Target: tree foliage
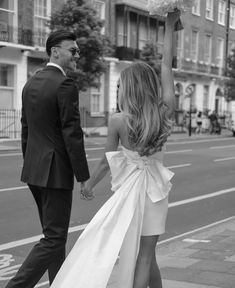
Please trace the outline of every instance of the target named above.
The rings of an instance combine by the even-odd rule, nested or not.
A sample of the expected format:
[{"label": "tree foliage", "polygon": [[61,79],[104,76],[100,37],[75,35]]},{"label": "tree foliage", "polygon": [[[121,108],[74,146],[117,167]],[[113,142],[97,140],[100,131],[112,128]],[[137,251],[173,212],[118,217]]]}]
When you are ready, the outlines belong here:
[{"label": "tree foliage", "polygon": [[226,93],[225,93],[227,101],[235,100],[235,49],[233,49],[231,54],[228,59],[228,75],[229,79],[225,82],[225,89]]},{"label": "tree foliage", "polygon": [[77,80],[78,89],[82,91],[86,90],[89,86],[97,87],[99,77],[106,71],[107,67],[104,57],[110,55],[112,51],[111,45],[109,39],[104,35],[100,33],[104,25],[104,21],[100,20],[96,13],[95,9],[91,5],[86,3],[86,0],[68,0],[61,8],[60,10],[54,12],[51,17],[50,26],[51,30],[54,31],[64,29],[74,32],[77,37],[77,41],[80,51],[80,58],[77,64],[77,71],[71,75]]},{"label": "tree foliage", "polygon": [[158,48],[156,44],[152,42],[148,42],[143,48],[140,55],[140,60],[145,62],[151,66],[155,71],[158,74],[156,75],[160,75],[161,71],[161,63],[162,55],[158,52]]}]

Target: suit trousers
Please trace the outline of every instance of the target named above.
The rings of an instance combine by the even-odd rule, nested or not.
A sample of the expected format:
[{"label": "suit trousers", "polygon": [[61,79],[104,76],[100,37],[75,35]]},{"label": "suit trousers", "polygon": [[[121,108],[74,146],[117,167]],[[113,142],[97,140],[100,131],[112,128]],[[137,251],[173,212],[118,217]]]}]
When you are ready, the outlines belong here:
[{"label": "suit trousers", "polygon": [[33,195],[37,205],[41,224],[44,237],[34,246],[17,273],[9,282],[5,288],[33,288],[38,282],[46,271],[48,270],[49,280],[50,284],[52,283],[63,262],[65,259],[65,247],[67,239],[69,223],[70,219],[72,202],[72,190],[58,189],[46,188],[30,185],[28,185]]}]

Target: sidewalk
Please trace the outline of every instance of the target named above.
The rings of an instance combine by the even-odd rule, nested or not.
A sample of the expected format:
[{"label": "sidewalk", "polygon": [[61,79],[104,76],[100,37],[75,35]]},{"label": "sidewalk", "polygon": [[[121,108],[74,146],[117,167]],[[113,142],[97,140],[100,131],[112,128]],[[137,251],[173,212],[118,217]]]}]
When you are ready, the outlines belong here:
[{"label": "sidewalk", "polygon": [[[235,288],[235,216],[225,222],[218,224],[211,228],[206,228],[203,232],[199,232],[183,237],[180,239],[171,241],[168,243],[160,242],[156,249],[157,259],[160,268],[163,281],[163,288]],[[115,270],[107,288],[116,288],[115,283],[117,279],[116,279]]]}]

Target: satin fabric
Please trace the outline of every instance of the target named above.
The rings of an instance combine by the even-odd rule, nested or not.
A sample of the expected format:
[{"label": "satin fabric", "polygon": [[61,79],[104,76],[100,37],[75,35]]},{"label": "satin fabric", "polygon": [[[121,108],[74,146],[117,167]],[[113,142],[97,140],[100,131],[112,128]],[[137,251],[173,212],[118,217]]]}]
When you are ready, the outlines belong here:
[{"label": "satin fabric", "polygon": [[136,260],[138,255],[143,220],[146,192],[151,200],[151,201],[156,202],[166,198],[171,188],[170,178],[175,174],[161,164],[163,152],[159,152],[149,157],[141,157],[138,153],[122,147],[122,151],[107,152],[106,156],[110,166],[112,178],[112,189],[115,193],[110,198],[101,208],[93,218],[79,238],[62,266],[53,283],[51,288],[106,288],[111,274],[118,257],[120,255],[116,278],[118,282],[115,287],[122,288],[132,288]]}]

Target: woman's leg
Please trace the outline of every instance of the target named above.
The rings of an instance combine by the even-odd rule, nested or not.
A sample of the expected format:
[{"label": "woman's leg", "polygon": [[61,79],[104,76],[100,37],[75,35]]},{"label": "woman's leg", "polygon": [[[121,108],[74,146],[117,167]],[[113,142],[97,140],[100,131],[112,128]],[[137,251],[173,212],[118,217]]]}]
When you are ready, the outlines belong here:
[{"label": "woman's leg", "polygon": [[[133,288],[147,288],[149,284],[152,285],[151,288],[162,288],[161,281],[160,273],[155,271],[159,271],[158,266],[156,268],[155,251],[155,250],[157,242],[159,236],[155,235],[153,236],[143,236],[141,237],[140,246],[139,252],[136,264]],[[151,282],[150,280],[151,277]]]},{"label": "woman's leg", "polygon": [[156,257],[155,254],[152,260],[150,271],[150,275],[149,288],[162,288],[162,281],[160,272],[156,259]]}]

